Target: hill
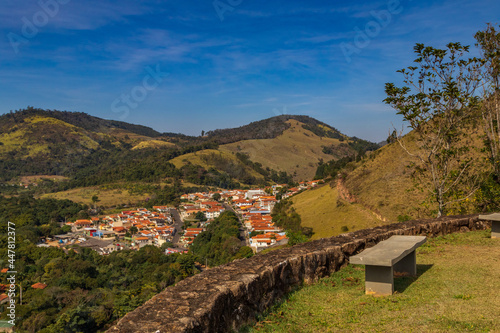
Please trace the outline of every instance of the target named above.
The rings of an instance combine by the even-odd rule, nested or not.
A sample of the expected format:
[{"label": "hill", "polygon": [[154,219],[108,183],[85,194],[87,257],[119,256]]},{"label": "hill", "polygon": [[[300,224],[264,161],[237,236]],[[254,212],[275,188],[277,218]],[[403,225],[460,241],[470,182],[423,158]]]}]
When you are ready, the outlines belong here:
[{"label": "hill", "polygon": [[411,173],[407,166],[410,162],[410,158],[396,142],[385,146],[372,153],[361,161],[349,163],[343,170],[341,175],[327,186],[297,195],[293,200],[295,208],[302,218],[303,226],[312,227],[314,232],[320,237],[328,237],[345,232],[391,223],[411,217],[429,217],[431,212],[416,209],[425,198],[425,194],[418,191],[412,191],[412,184]]},{"label": "hill", "polygon": [[322,125],[316,125],[316,127],[303,123],[295,119],[289,119],[284,122],[288,126],[282,133],[274,138],[268,139],[256,139],[240,141],[220,146],[219,150],[233,153],[240,152],[246,153],[252,161],[260,163],[264,167],[286,172],[294,177],[295,180],[309,180],[313,179],[319,162],[325,160],[337,159],[346,156],[356,155],[358,153],[353,146],[355,140],[344,135],[329,127]]},{"label": "hill", "polygon": [[[415,181],[412,177],[412,170],[409,166],[413,160],[401,147],[398,143],[394,142],[386,145],[369,154],[359,161],[348,163],[334,180],[327,186],[299,194],[293,198],[294,207],[301,216],[303,226],[312,228],[315,233],[315,238],[328,237],[345,232],[344,226],[350,231],[384,224],[388,224],[415,218],[426,218],[435,216],[434,207],[427,202],[428,197],[427,193],[414,187]],[[476,132],[470,138],[468,156],[476,161],[476,167],[471,174],[476,175],[484,172],[487,165],[483,165],[484,157],[480,152],[483,145],[481,133]],[[449,207],[449,214],[464,214],[474,211],[472,199]],[[402,139],[406,146],[412,151],[416,150],[415,134],[411,132]],[[421,181],[419,185],[425,185],[425,181]]]},{"label": "hill", "polygon": [[197,152],[182,155],[171,160],[170,162],[180,169],[184,166],[191,164],[194,165],[198,165],[208,170],[212,168],[225,172],[233,178],[237,179],[247,184],[251,185],[264,182],[264,176],[245,164],[233,154],[214,149],[208,149]]},{"label": "hill", "polygon": [[[89,166],[104,165],[107,161],[115,159],[119,160],[118,154],[123,154],[132,150],[177,148],[178,144],[169,141],[182,142],[183,136],[163,136],[158,132],[148,127],[116,121],[106,120],[88,115],[84,113],[35,109],[30,107],[26,109],[13,112],[0,116],[0,178],[7,181],[15,177],[35,175],[58,175],[70,177],[75,175],[76,170],[82,170]],[[134,156],[140,156],[139,152]]]},{"label": "hill", "polygon": [[8,130],[17,124],[22,122],[26,118],[37,116],[54,118],[64,122],[91,132],[107,133],[113,130],[120,129],[135,134],[148,137],[160,137],[162,134],[146,126],[132,124],[120,121],[112,120],[107,120],[96,117],[80,112],[74,112],[51,110],[46,110],[30,107],[28,108],[5,114],[0,116],[0,133]]},{"label": "hill", "polygon": [[315,175],[318,163],[347,156],[354,156],[365,150],[375,150],[379,145],[359,139],[348,137],[329,125],[307,116],[283,115],[255,122],[238,128],[213,130],[201,137],[170,133],[160,133],[148,127],[103,119],[78,112],[73,112],[36,109],[32,107],[0,116],[0,162],[1,180],[8,181],[20,176],[57,175],[70,178],[70,188],[90,186],[119,181],[135,181],[158,182],[170,177],[179,178],[192,183],[211,186],[217,184],[234,187],[238,184],[260,185],[270,182],[290,183],[292,175],[295,181],[312,179]]},{"label": "hill", "polygon": [[347,232],[370,228],[381,225],[385,223],[384,219],[379,215],[359,203],[351,202],[340,193],[336,183],[332,182],[308,191],[303,192],[297,195],[292,198],[293,206],[301,217],[301,226],[312,228],[314,233],[311,239],[317,239],[329,237]]},{"label": "hill", "polygon": [[322,136],[340,139],[346,137],[336,129],[322,122],[308,116],[300,115],[281,115],[250,123],[250,124],[236,128],[224,129],[219,129],[207,132],[206,136],[214,140],[220,144],[224,144],[247,140],[260,139],[272,139],[282,135],[285,130],[291,127],[289,120],[295,120],[301,123],[310,130],[316,132],[318,136]]}]

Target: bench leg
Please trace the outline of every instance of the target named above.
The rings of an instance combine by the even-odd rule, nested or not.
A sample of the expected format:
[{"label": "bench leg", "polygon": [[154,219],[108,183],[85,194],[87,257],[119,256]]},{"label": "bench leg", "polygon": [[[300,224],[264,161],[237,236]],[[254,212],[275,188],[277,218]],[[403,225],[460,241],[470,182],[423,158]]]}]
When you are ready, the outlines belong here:
[{"label": "bench leg", "polygon": [[365,293],[371,295],[377,296],[381,296],[392,295],[394,290],[393,275],[393,267],[376,266],[366,265],[365,268]]},{"label": "bench leg", "polygon": [[416,255],[415,251],[413,251],[410,253],[395,264],[394,269],[394,271],[402,273],[406,273],[412,276],[416,276],[417,275],[416,266]]},{"label": "bench leg", "polygon": [[492,221],[491,236],[491,238],[500,238],[500,221]]}]

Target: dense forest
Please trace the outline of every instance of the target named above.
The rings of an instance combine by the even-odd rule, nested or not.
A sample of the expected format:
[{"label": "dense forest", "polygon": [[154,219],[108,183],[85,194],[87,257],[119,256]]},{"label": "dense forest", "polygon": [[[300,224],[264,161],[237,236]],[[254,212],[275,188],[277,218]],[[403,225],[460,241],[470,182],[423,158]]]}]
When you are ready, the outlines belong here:
[{"label": "dense forest", "polygon": [[17,238],[23,240],[28,240],[33,243],[37,243],[40,236],[45,236],[64,233],[69,231],[66,227],[60,227],[59,222],[74,219],[88,217],[88,207],[73,202],[69,200],[41,199],[35,199],[31,196],[25,195],[7,198],[0,195],[0,235],[7,235],[7,221],[15,223]]},{"label": "dense forest", "polygon": [[[165,255],[160,247],[146,246],[137,251],[127,250],[118,251],[104,257],[91,249],[79,248],[71,249],[67,252],[56,248],[40,248],[30,242],[20,241],[16,249],[16,260],[17,278],[23,286],[23,305],[16,304],[16,327],[18,332],[93,332],[104,329],[112,322],[140,305],[166,287],[196,272],[192,255]],[[30,288],[31,285],[38,282],[44,283],[48,286],[44,290]],[[5,258],[7,246],[1,246],[0,258]]]}]

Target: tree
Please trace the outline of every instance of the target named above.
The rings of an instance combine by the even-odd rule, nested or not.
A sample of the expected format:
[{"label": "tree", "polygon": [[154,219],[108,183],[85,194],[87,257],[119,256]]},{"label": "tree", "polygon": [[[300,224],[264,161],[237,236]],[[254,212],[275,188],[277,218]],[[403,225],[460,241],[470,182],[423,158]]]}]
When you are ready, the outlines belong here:
[{"label": "tree", "polygon": [[484,74],[483,91],[483,99],[481,107],[481,114],[486,136],[485,142],[489,158],[493,166],[497,181],[497,183],[500,179],[500,31],[496,31],[494,25],[488,24],[486,30],[477,32],[475,36],[477,41],[476,45],[480,48],[485,64],[483,74]]},{"label": "tree", "polygon": [[199,221],[203,221],[202,222],[207,220],[207,219],[204,213],[202,212],[197,212],[195,215],[195,219]]},{"label": "tree", "polygon": [[221,195],[220,193],[217,193],[213,194],[212,198],[217,201],[219,201],[221,199]]},{"label": "tree", "polygon": [[93,204],[94,204],[94,209],[97,209],[97,202],[99,202],[100,201],[97,195],[93,195],[91,199]]},{"label": "tree", "polygon": [[420,185],[426,187],[437,204],[437,216],[440,217],[448,206],[455,202],[464,200],[472,195],[477,188],[477,180],[468,176],[473,164],[473,159],[467,156],[469,133],[474,127],[469,125],[480,101],[476,93],[480,81],[481,60],[476,58],[464,59],[464,55],[469,52],[469,47],[456,43],[449,43],[444,50],[418,44],[414,47],[417,57],[415,61],[416,65],[397,71],[403,74],[405,86],[398,88],[392,83],[386,83],[385,90],[387,97],[384,102],[392,106],[413,131],[417,148],[412,150],[402,139],[402,132],[398,133],[396,140],[406,152],[417,161],[413,165],[416,179]]},{"label": "tree", "polygon": [[129,231],[131,235],[135,235],[138,231],[138,228],[135,226],[133,226],[129,228]]}]

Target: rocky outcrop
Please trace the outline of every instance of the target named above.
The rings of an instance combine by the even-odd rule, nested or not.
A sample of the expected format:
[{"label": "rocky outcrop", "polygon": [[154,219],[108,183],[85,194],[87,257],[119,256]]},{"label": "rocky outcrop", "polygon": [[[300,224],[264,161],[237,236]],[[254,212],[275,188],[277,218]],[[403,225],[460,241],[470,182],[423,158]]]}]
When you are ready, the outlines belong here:
[{"label": "rocky outcrop", "polygon": [[412,221],[378,227],[318,240],[237,261],[208,270],[180,282],[176,285],[168,288],[148,301],[142,306],[124,316],[118,323],[107,331],[111,333],[153,332],[157,333],[174,332],[229,332],[254,319],[255,315],[263,311],[290,291],[304,283],[312,283],[321,278],[329,275],[348,263],[348,257],[393,235],[421,235],[434,236],[473,230],[482,230],[491,226],[489,222],[479,221],[477,215],[446,217],[438,219]]}]

